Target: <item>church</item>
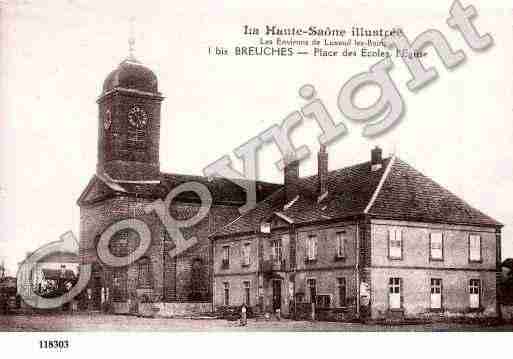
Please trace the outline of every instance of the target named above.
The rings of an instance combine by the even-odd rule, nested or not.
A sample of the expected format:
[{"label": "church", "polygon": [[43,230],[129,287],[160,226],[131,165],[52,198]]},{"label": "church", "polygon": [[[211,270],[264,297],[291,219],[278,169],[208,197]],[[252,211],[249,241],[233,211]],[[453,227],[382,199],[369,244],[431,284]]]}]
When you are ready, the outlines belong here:
[{"label": "church", "polygon": [[[231,180],[160,172],[159,151],[162,94],[155,74],[131,55],[106,77],[98,101],[98,155],[96,172],[78,200],[80,211],[80,262],[92,265],[92,277],[83,299],[88,310],[106,310],[116,313],[137,313],[138,303],[152,302],[162,316],[214,311],[244,304],[254,312],[270,312],[288,316],[340,320],[367,317],[465,315],[498,316],[500,310],[497,303],[498,264],[501,260],[501,224],[464,201],[396,156],[384,157],[380,148],[373,148],[369,161],[333,171],[328,170],[328,153],[323,145],[318,154],[318,174],[300,178],[298,160],[285,165],[283,184],[256,182],[257,207],[241,216],[238,209],[246,203],[246,192]],[[203,184],[212,195],[211,206],[207,216],[190,228],[182,228],[185,239],[196,236],[198,242],[177,256],[170,256],[170,251],[177,246],[156,214],[145,210],[146,206],[166,196],[180,185],[192,181]],[[149,248],[143,256],[125,267],[108,267],[98,258],[97,247],[103,232],[114,223],[131,218],[143,221],[150,228],[151,239]],[[114,256],[127,257],[142,243],[137,231],[126,229],[115,232],[109,243],[109,250]],[[192,192],[182,192],[167,208],[173,218],[184,220],[193,217],[200,209],[201,199]]]},{"label": "church", "polygon": [[[159,90],[157,77],[152,71],[137,60],[132,54],[106,77],[98,101],[98,155],[96,171],[78,200],[80,211],[80,263],[92,264],[93,274],[85,296],[86,308],[97,311],[106,308],[117,313],[128,313],[137,310],[135,302],[151,301],[160,307],[161,313],[171,314],[194,311],[210,311],[212,292],[212,259],[208,235],[239,216],[238,208],[244,204],[246,199],[244,190],[229,180],[160,172],[159,149],[162,94]],[[199,182],[208,188],[212,197],[211,208],[208,215],[193,227],[182,229],[185,239],[195,236],[198,243],[172,259],[168,253],[176,245],[155,213],[145,213],[144,207],[157,199],[164,199],[171,190],[184,183],[192,181]],[[151,244],[147,253],[129,266],[120,268],[109,268],[101,263],[96,250],[101,234],[113,223],[128,218],[136,218],[145,222],[151,230]],[[169,210],[172,217],[178,219],[187,219],[194,216],[200,203],[199,199],[193,192],[183,192],[175,198]],[[130,254],[139,244],[138,232],[130,230],[116,232],[108,245],[112,255],[123,257]],[[280,185],[258,182],[256,186],[258,200],[264,199],[276,190]]]}]

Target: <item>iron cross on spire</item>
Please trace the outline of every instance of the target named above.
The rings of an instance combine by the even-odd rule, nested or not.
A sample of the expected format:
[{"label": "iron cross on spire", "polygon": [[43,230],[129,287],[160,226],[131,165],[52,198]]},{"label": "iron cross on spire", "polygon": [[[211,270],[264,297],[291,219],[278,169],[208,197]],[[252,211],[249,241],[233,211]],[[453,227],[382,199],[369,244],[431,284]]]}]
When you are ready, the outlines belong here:
[{"label": "iron cross on spire", "polygon": [[129,47],[129,59],[131,60],[135,60],[134,52],[135,50],[135,17],[130,17],[129,22],[130,20],[130,33],[128,41]]}]

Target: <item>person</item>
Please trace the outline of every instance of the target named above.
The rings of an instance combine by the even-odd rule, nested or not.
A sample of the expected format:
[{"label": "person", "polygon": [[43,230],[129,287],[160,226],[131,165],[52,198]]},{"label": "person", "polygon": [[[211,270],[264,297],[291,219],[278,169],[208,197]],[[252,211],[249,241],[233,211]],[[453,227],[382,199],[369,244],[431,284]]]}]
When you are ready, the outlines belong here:
[{"label": "person", "polygon": [[246,326],[247,324],[247,309],[245,304],[243,304],[241,308],[241,312],[240,325],[242,326]]}]

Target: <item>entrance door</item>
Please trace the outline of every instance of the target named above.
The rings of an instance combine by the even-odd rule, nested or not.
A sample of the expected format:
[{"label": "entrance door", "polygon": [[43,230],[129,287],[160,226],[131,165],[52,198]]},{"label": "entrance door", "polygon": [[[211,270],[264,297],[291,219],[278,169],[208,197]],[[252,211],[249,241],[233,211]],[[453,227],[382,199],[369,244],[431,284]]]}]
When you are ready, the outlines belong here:
[{"label": "entrance door", "polygon": [[401,308],[401,278],[395,277],[393,277],[389,279],[389,308],[392,310]]},{"label": "entrance door", "polygon": [[469,296],[470,308],[472,309],[476,309],[480,308],[480,301],[481,283],[479,279],[470,279],[469,286]]},{"label": "entrance door", "polygon": [[276,311],[277,309],[281,309],[281,281],[279,280],[273,280],[273,294],[272,292],[273,298],[273,310]]},{"label": "entrance door", "polygon": [[102,298],[102,279],[100,275],[97,276],[92,279],[92,299],[91,297],[92,302],[91,309],[95,311],[101,310]]},{"label": "entrance door", "polygon": [[431,309],[440,310],[442,307],[441,298],[442,284],[442,280],[437,278],[432,278],[431,281],[431,288],[430,301]]}]

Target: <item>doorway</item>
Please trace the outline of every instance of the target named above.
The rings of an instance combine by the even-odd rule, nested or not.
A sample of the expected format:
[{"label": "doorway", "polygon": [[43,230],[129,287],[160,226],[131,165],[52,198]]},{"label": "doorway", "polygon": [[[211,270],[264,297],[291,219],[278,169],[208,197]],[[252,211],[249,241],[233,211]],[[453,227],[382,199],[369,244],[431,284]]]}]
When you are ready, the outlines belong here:
[{"label": "doorway", "polygon": [[281,309],[281,280],[273,280],[272,283],[272,301],[273,311],[275,311],[278,309],[282,310]]}]

